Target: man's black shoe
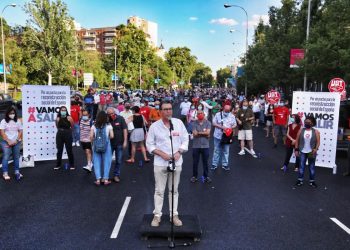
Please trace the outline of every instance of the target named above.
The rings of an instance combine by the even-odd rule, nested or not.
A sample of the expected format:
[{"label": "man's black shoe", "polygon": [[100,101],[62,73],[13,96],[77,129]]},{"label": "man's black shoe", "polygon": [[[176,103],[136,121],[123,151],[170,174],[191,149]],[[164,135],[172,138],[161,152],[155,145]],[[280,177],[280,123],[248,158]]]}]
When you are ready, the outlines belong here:
[{"label": "man's black shoe", "polygon": [[303,185],[303,181],[298,180],[295,185],[296,186],[300,187],[301,186]]},{"label": "man's black shoe", "polygon": [[309,183],[309,186],[312,187],[317,188],[317,186],[315,182],[313,181]]}]

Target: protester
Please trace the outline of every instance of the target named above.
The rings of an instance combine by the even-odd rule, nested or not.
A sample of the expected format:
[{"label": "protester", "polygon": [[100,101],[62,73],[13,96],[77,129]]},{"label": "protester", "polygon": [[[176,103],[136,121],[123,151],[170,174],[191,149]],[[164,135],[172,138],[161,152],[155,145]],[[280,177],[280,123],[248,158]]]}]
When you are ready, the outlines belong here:
[{"label": "protester", "polygon": [[124,100],[120,98],[119,97],[118,103],[119,101],[117,108],[119,112],[120,113],[124,111]]},{"label": "protester", "polygon": [[274,128],[273,126],[274,134],[274,148],[278,147],[277,146],[278,138],[281,133],[283,137],[283,143],[285,143],[285,139],[287,130],[289,114],[289,109],[286,107],[285,106],[283,101],[280,101],[280,102],[279,106],[274,109],[273,116],[273,120]]},{"label": "protester", "polygon": [[211,170],[216,170],[219,164],[220,158],[221,157],[222,168],[227,171],[230,170],[229,163],[229,154],[230,144],[221,144],[221,140],[223,136],[224,130],[229,129],[233,130],[236,126],[236,120],[231,112],[231,105],[225,105],[224,110],[216,114],[213,120],[213,125],[215,128],[213,136],[214,136],[214,151]]},{"label": "protester", "polygon": [[72,141],[73,143],[72,135],[72,131],[74,127],[74,122],[72,118],[69,114],[66,107],[62,106],[60,109],[56,119],[56,123],[57,131],[56,137],[57,157],[56,166],[53,170],[57,170],[61,168],[63,149],[65,145],[65,147],[68,155],[70,171],[75,169],[74,164],[74,157],[72,149]]},{"label": "protester", "polygon": [[203,172],[203,181],[209,183],[211,182],[211,178],[208,175],[208,170],[209,148],[209,142],[211,127],[211,123],[205,118],[205,114],[202,110],[198,110],[197,115],[197,120],[193,122],[192,127],[193,137],[194,137],[192,146],[193,166],[193,174],[191,178],[191,182],[193,183],[197,181],[198,173],[198,166],[200,158],[202,156]]},{"label": "protester", "polygon": [[159,111],[160,107],[160,102],[158,101],[157,100],[154,104],[154,109],[153,107],[150,111],[149,120],[150,118],[150,124],[151,124],[159,120],[160,118],[160,109]]},{"label": "protester", "polygon": [[254,114],[255,122],[252,124],[257,124],[254,126],[258,127],[259,125],[260,116],[260,112],[261,106],[257,99],[256,98],[253,102],[252,106],[252,110]]},{"label": "protester", "polygon": [[111,154],[115,153],[115,162],[114,177],[114,181],[118,183],[120,182],[120,172],[122,164],[123,151],[127,146],[127,138],[128,134],[127,125],[123,117],[119,115],[116,115],[114,110],[112,107],[108,107],[110,108],[107,108],[107,114],[109,118],[109,121],[113,128],[113,132],[114,136],[111,140],[111,144],[112,150]]},{"label": "protester", "polygon": [[81,110],[80,106],[75,102],[77,101],[72,101],[71,104],[71,116],[73,120],[74,124],[72,138],[73,136],[73,141],[72,146],[80,146],[79,139],[80,141],[80,128],[79,123],[81,115]]},{"label": "protester", "polygon": [[[125,119],[123,120],[128,121],[129,117],[130,117],[134,114],[133,113],[131,110],[131,104],[130,102],[126,102],[124,108],[125,106],[125,110],[120,113],[120,115]],[[134,123],[131,122],[127,123],[128,131],[128,141],[130,142],[130,137],[131,133],[134,128],[133,124]],[[130,144],[129,142],[128,149],[128,153],[129,159],[131,156],[131,142]]]},{"label": "protester", "polygon": [[140,113],[144,118],[148,127],[150,120],[150,113],[151,109],[148,105],[148,101],[145,101],[141,103],[140,108]]},{"label": "protester", "polygon": [[90,137],[90,133],[92,124],[92,120],[90,115],[87,110],[83,110],[82,113],[82,118],[81,116],[79,127],[80,125],[80,140],[82,148],[85,152],[87,161],[87,165],[83,167],[83,169],[91,173],[93,164],[92,163],[92,146]]},{"label": "protester", "polygon": [[272,128],[272,133],[274,138],[273,127],[273,119],[274,109],[274,105],[272,104],[268,104],[270,105],[266,105],[265,118],[266,116],[266,138],[268,138],[270,134],[270,128]]},{"label": "protester", "polygon": [[255,158],[257,158],[257,156],[253,148],[253,140],[252,121],[253,123],[255,118],[252,109],[248,108],[248,101],[244,100],[242,104],[242,109],[240,109],[237,113],[236,118],[238,125],[238,139],[240,142],[241,149],[239,153],[237,154],[241,155],[245,155],[245,141],[247,141],[250,151],[251,155]]},{"label": "protester", "polygon": [[2,164],[3,180],[8,181],[11,179],[8,173],[8,162],[12,153],[13,158],[15,173],[16,180],[20,180],[23,176],[20,172],[19,168],[20,150],[20,144],[21,146],[23,132],[22,123],[18,117],[16,109],[13,107],[9,107],[6,111],[3,119],[0,124],[0,134],[2,138],[1,144],[2,152]]},{"label": "protester", "polygon": [[[286,146],[286,153],[284,163],[281,169],[282,170],[286,171],[288,168],[289,162],[292,155],[296,143],[297,135],[300,129],[301,129],[301,124],[300,126],[301,121],[300,117],[296,114],[293,114],[291,120],[292,124],[288,125],[285,148]],[[298,172],[300,163],[299,162],[299,157],[297,157],[296,160],[295,168],[295,172]]]},{"label": "protester", "polygon": [[186,123],[187,119],[187,115],[191,107],[191,102],[189,102],[188,97],[185,97],[183,102],[180,105],[181,115],[181,119],[183,122],[186,127],[187,125]]},{"label": "protester", "polygon": [[196,119],[197,121],[197,112],[198,112],[194,104],[192,104],[189,111],[188,110],[187,119],[187,130],[189,134],[191,139],[193,139],[192,130],[192,124]]},{"label": "protester", "polygon": [[93,107],[94,102],[93,89],[91,88],[89,88],[87,92],[87,95],[85,95],[84,100],[85,108],[88,112],[93,119],[94,105]]},{"label": "protester", "polygon": [[[96,123],[92,126],[90,134],[90,138],[93,143],[93,165],[96,178],[95,185],[100,186],[102,182],[104,185],[108,185],[112,182],[109,179],[109,173],[111,165],[112,159],[112,150],[110,140],[114,138],[113,128],[108,121],[108,117],[105,111],[98,112],[96,119]],[[103,166],[103,177],[101,181],[102,176],[101,172]]]},{"label": "protester", "polygon": [[105,95],[106,108],[107,107],[111,107],[113,104],[114,100],[113,96],[113,92],[109,91],[111,92],[107,92]]},{"label": "protester", "polygon": [[320,145],[320,134],[318,130],[313,127],[316,125],[316,119],[312,116],[307,116],[304,121],[304,127],[298,132],[296,140],[295,149],[295,155],[300,158],[300,165],[297,183],[296,182],[296,186],[302,186],[303,184],[304,174],[306,165],[306,161],[308,161],[310,178],[309,185],[316,188],[317,186],[315,182],[315,163],[317,155],[318,150]]},{"label": "protester", "polygon": [[130,141],[132,145],[131,152],[131,157],[125,162],[130,163],[135,163],[136,146],[139,145],[140,148],[144,158],[145,163],[146,162],[150,162],[150,158],[149,160],[146,153],[146,149],[144,143],[145,139],[146,127],[146,122],[144,118],[140,113],[140,109],[137,105],[133,107],[134,114],[128,118],[127,123],[133,123],[134,128],[131,133],[130,137]]},{"label": "protester", "polygon": [[92,114],[93,120],[96,120],[96,117],[97,115],[100,102],[100,95],[96,89],[92,89],[93,94],[94,96],[93,111],[93,116]]},{"label": "protester", "polygon": [[[178,200],[179,196],[178,189],[183,160],[181,155],[188,150],[188,142],[189,144],[188,134],[183,122],[178,119],[172,117],[173,112],[172,109],[172,104],[168,102],[165,102],[160,105],[161,113],[161,119],[151,125],[146,142],[149,153],[154,154],[154,167],[155,185],[154,204],[155,208],[153,212],[154,217],[151,223],[151,227],[158,227],[161,221],[164,194],[167,182],[168,182],[169,197],[169,205],[170,215],[174,215],[170,220],[176,226],[182,226],[183,224],[178,215]],[[169,163],[172,159],[172,148],[174,155],[174,163],[176,167],[175,171],[171,172],[168,171]],[[174,197],[173,210],[172,212],[172,196],[171,198],[172,184],[174,187],[173,193]],[[171,145],[171,141],[169,135],[171,132],[173,147]],[[174,183],[173,185],[172,178],[174,178]]]}]

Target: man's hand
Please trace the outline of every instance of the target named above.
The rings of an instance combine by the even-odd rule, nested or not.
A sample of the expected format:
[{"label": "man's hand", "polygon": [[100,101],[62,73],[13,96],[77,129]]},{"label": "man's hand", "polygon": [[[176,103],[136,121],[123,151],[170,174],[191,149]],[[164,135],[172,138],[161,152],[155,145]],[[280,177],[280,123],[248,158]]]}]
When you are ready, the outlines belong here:
[{"label": "man's hand", "polygon": [[193,131],[192,132],[193,136],[197,137],[198,136],[198,132],[195,130]]},{"label": "man's hand", "polygon": [[242,125],[242,121],[238,120],[237,121],[239,125]]},{"label": "man's hand", "polygon": [[163,160],[168,161],[172,160],[171,159],[171,156],[166,154],[166,153],[163,152],[160,156],[161,156]]},{"label": "man's hand", "polygon": [[178,152],[177,151],[174,155],[174,158],[175,162],[179,160],[181,156],[182,155]]},{"label": "man's hand", "polygon": [[127,147],[127,141],[124,141],[123,145],[123,149],[126,149]]}]

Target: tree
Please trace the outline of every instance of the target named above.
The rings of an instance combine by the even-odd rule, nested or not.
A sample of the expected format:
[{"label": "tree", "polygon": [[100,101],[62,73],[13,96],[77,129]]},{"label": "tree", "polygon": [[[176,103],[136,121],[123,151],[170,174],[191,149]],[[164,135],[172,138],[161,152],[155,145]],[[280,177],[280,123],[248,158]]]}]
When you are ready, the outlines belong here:
[{"label": "tree", "polygon": [[220,68],[216,73],[216,79],[217,83],[220,87],[224,87],[226,82],[228,78],[232,77],[232,76],[230,68],[226,67],[227,68]]},{"label": "tree", "polygon": [[46,74],[48,78],[47,85],[52,85],[52,77],[58,78],[57,79],[56,83],[65,78],[75,54],[75,40],[74,27],[72,19],[68,14],[67,6],[60,0],[55,1],[45,0],[33,0],[25,5],[24,10],[31,17],[27,21],[27,26],[23,35],[23,43],[25,54],[27,67],[32,77],[39,73],[39,75]]},{"label": "tree", "polygon": [[191,78],[191,82],[194,83],[198,84],[201,83],[212,84],[214,79],[212,75],[212,70],[207,66],[203,63],[199,63],[201,62],[197,63],[196,64],[194,68],[195,68],[193,74]]}]

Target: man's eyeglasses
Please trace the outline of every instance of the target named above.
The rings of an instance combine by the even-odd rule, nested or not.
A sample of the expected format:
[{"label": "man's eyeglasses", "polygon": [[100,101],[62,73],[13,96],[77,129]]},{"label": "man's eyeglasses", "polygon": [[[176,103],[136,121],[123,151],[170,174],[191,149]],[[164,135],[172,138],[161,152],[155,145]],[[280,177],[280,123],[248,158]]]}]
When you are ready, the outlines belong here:
[{"label": "man's eyeglasses", "polygon": [[161,110],[165,111],[169,111],[173,109],[171,108],[165,108]]}]

